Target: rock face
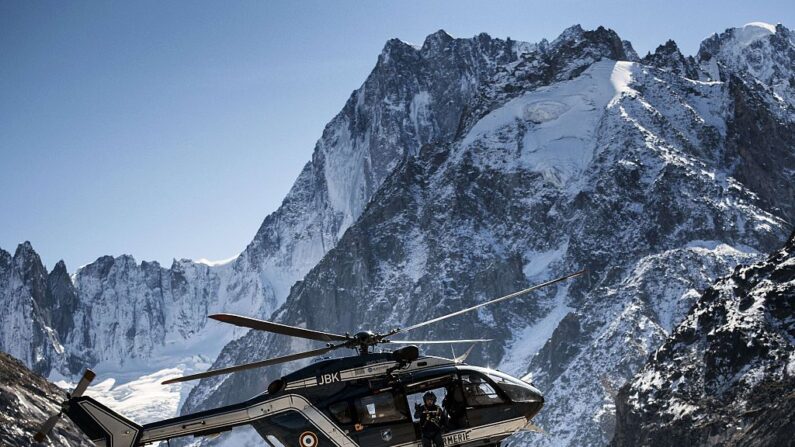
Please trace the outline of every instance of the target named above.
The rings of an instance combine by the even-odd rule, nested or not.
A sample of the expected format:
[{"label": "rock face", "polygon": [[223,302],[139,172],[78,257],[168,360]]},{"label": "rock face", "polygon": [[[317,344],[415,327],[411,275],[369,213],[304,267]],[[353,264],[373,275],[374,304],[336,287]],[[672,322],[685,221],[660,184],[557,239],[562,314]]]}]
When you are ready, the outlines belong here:
[{"label": "rock face", "polygon": [[4,308],[0,316],[0,346],[2,350],[20,359],[33,370],[46,374],[54,367],[63,364],[65,356],[60,334],[69,334],[74,328],[72,316],[78,303],[78,297],[63,263],[58,263],[49,275],[30,243],[26,242],[18,247],[13,256],[7,252],[0,250],[0,302]]},{"label": "rock face", "polygon": [[[571,76],[604,54],[623,59],[632,48],[609,30],[585,31],[575,26],[566,32],[567,38],[537,46],[481,35],[471,39],[454,39],[442,30],[429,36],[419,49],[396,39],[387,42],[372,73],[358,90],[354,91],[341,112],[326,127],[312,156],[279,209],[266,218],[251,243],[237,258],[223,265],[209,266],[187,260],[175,261],[169,269],[152,262],[137,263],[131,256],[102,257],[78,270],[71,280],[79,298],[71,312],[63,313],[65,331],[53,327],[45,317],[35,336],[19,337],[10,329],[2,339],[0,349],[17,354],[40,373],[71,375],[79,373],[83,366],[104,362],[114,369],[124,368],[174,350],[180,344],[214,356],[231,337],[221,337],[206,325],[206,313],[222,311],[267,317],[285,300],[291,286],[313,267],[357,218],[381,183],[407,156],[415,156],[424,143],[452,140],[478,115],[528,88]],[[3,288],[9,301],[28,301],[25,294],[45,292],[44,279],[31,276]],[[33,351],[42,351],[47,336],[64,348],[62,353],[53,348],[35,361]],[[493,77],[505,78],[505,89],[491,90]],[[54,310],[45,302],[36,308],[49,315]],[[35,310],[21,310],[13,315],[28,315]],[[38,260],[39,277],[47,273]],[[24,248],[38,258],[28,243]],[[547,48],[561,48],[553,53]]]},{"label": "rock face", "polygon": [[676,43],[672,40],[668,40],[665,44],[658,46],[654,53],[650,53],[642,59],[642,63],[664,69],[678,75],[692,79],[699,79],[700,75],[696,61],[692,56],[685,57],[680,51]]},{"label": "rock face", "polygon": [[[540,438],[516,438],[544,445],[605,445],[614,437],[615,394],[681,321],[704,287],[739,264],[751,262],[782,244],[795,217],[795,114],[788,84],[795,65],[792,34],[787,28],[755,25],[749,34],[737,28],[707,39],[696,57],[684,57],[672,41],[640,60],[630,45],[610,29],[571,27],[554,40],[531,44],[481,35],[459,40],[439,30],[416,47],[396,39],[387,42],[371,74],[324,130],[312,156],[279,209],[265,219],[250,245],[235,259],[217,266],[176,259],[169,268],[125,256],[100,258],[69,276],[61,263],[48,273],[29,244],[23,244],[13,256],[0,250],[0,304],[10,311],[1,316],[0,346],[43,374],[71,376],[87,365],[141,376],[187,355],[215,360],[216,368],[310,348],[309,344],[206,324],[208,312],[234,312],[330,331],[383,330],[425,320],[586,266],[589,277],[409,334],[411,338],[489,337],[497,342],[478,348],[469,359],[533,378],[549,402],[538,421],[551,435]],[[268,382],[297,364],[202,380],[190,393],[178,389],[170,402],[184,402],[183,413],[241,400],[261,391]],[[446,348],[436,346],[425,352],[448,355]]]},{"label": "rock face", "polygon": [[679,325],[630,382],[621,388],[616,400],[618,424],[612,446],[653,446],[712,445],[751,446],[793,445],[795,401],[795,232],[784,247],[761,262],[749,266],[737,267],[732,274],[719,280],[707,289]]},{"label": "rock face", "polygon": [[740,74],[754,79],[765,85],[780,98],[791,105],[795,105],[795,76],[792,61],[795,56],[795,35],[792,31],[780,24],[774,25],[763,23],[750,23],[740,28],[731,28],[720,34],[714,34],[702,43],[697,57],[701,68],[710,79],[726,81],[733,75]]},{"label": "rock face", "polygon": [[[587,266],[590,277],[494,308],[423,328],[409,338],[486,337],[500,341],[475,349],[470,360],[531,377],[546,394],[547,405],[537,421],[550,435],[519,437],[511,442],[544,445],[606,445],[614,437],[616,392],[668,336],[711,280],[778,247],[789,232],[794,196],[772,194],[773,190],[793,183],[793,112],[769,89],[740,70],[726,81],[698,81],[664,67],[611,59],[623,47],[619,38],[582,45],[586,32],[573,27],[552,43],[538,44],[519,60],[569,60],[583,63],[531,64],[511,78],[498,71],[483,89],[488,92],[512,92],[484,113],[472,114],[452,141],[425,144],[416,156],[404,158],[371,199],[364,212],[320,262],[293,289],[273,318],[288,324],[339,332],[410,325]],[[203,380],[193,391],[181,410],[185,413],[240,400],[264,389],[268,382],[299,365],[293,364]],[[311,344],[252,332],[224,348],[214,368],[309,349]],[[751,116],[769,126],[764,139],[749,139]],[[424,352],[449,355],[447,348],[432,347]],[[759,184],[760,162],[770,169]]]},{"label": "rock face", "polygon": [[[35,269],[23,275],[19,268],[11,269],[10,254],[2,253],[9,266],[0,272],[12,281],[2,288],[4,302],[20,310],[4,315],[8,320],[24,317],[18,325],[6,324],[0,331],[0,349],[18,356],[39,373],[72,376],[88,365],[104,364],[110,370],[133,369],[155,357],[172,356],[179,346],[206,356],[215,356],[223,345],[241,333],[219,335],[214,326],[207,327],[206,314],[222,311],[267,317],[284,301],[291,285],[304,276],[339,239],[343,232],[357,219],[375,191],[405,157],[414,157],[425,143],[454,140],[475,119],[498,104],[533,87],[568,78],[605,55],[617,59],[635,57],[630,45],[608,30],[585,31],[573,26],[555,41],[534,45],[480,35],[472,39],[454,39],[442,30],[429,36],[420,48],[395,39],[386,43],[373,71],[359,90],[355,90],[339,115],[328,124],[312,156],[278,211],[267,217],[249,246],[235,259],[223,265],[209,265],[176,259],[169,269],[152,262],[136,262],[131,256],[101,257],[69,277],[62,262],[54,270],[56,298],[63,301],[64,311],[48,298],[47,273],[29,243],[19,248]],[[35,321],[34,327],[18,331],[29,316]],[[497,77],[504,81],[497,85],[492,82]]]},{"label": "rock face", "polygon": [[0,352],[0,445],[11,447],[32,445],[59,447],[88,447],[93,445],[68,418],[62,418],[44,443],[33,443],[32,438],[44,421],[60,410],[60,405],[66,398],[65,392],[42,377],[27,369],[19,360]]}]

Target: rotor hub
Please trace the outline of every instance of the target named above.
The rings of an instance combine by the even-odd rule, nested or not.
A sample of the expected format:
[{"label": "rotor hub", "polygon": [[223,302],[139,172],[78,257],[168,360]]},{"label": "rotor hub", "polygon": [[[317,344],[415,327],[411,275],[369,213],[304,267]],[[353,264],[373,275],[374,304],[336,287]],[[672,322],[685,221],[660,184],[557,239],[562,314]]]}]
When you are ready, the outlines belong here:
[{"label": "rotor hub", "polygon": [[371,331],[360,331],[353,336],[354,340],[358,343],[364,345],[372,345],[378,343],[379,339],[375,333]]}]

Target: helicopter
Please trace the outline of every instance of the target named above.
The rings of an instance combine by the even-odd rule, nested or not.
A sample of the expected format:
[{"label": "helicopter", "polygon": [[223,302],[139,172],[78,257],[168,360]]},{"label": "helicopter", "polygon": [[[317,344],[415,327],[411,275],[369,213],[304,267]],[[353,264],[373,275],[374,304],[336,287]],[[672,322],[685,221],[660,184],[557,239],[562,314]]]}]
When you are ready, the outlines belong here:
[{"label": "helicopter", "polygon": [[[354,348],[358,355],[320,360],[271,382],[265,392],[240,403],[140,425],[84,394],[96,374],[88,368],[74,390],[61,405],[61,411],[46,420],[33,439],[42,443],[64,413],[97,447],[136,447],[187,436],[213,437],[243,425],[252,425],[267,447],[363,446],[372,447],[418,447],[422,446],[419,423],[410,410],[410,404],[417,405],[428,392],[444,396],[442,407],[448,412],[448,423],[443,438],[444,446],[498,446],[500,441],[519,431],[542,431],[531,422],[545,404],[543,394],[530,383],[496,370],[466,364],[465,360],[476,343],[492,341],[488,339],[451,340],[404,340],[391,337],[490,305],[527,294],[535,290],[579,276],[585,269],[501,297],[403,328],[396,328],[382,333],[363,331],[351,335],[325,332],[226,313],[209,315],[213,320],[246,328],[327,343],[324,348],[168,379],[163,384],[183,382],[324,355],[341,348]],[[473,344],[464,354],[453,359],[420,355],[417,344]],[[406,345],[390,352],[372,352],[380,344]]]}]

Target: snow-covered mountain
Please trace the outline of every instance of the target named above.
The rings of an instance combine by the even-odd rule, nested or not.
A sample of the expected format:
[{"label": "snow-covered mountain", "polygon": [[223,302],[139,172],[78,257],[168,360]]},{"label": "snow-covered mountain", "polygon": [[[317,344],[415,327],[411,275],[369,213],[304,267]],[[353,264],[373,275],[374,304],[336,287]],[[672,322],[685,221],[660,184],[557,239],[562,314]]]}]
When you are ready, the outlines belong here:
[{"label": "snow-covered mountain", "polygon": [[681,323],[632,380],[622,387],[617,397],[618,423],[613,446],[671,446],[694,445],[771,446],[792,445],[795,425],[792,415],[795,410],[795,232],[784,247],[758,264],[736,268],[732,274],[721,279],[707,289]]},{"label": "snow-covered mountain", "polygon": [[62,344],[63,338],[69,335],[75,327],[72,316],[80,302],[64,264],[60,262],[48,273],[30,244],[26,242],[19,245],[13,256],[0,248],[0,301],[4,310],[0,315],[0,349],[21,360],[29,367],[37,371],[46,373],[68,360]]},{"label": "snow-covered mountain", "polygon": [[[613,30],[570,27],[554,40],[531,44],[482,35],[458,40],[439,30],[416,47],[396,39],[387,42],[371,74],[324,130],[312,156],[279,209],[265,219],[252,242],[237,258],[218,266],[180,259],[167,268],[127,256],[100,258],[69,276],[63,263],[48,273],[29,244],[22,244],[14,255],[0,251],[0,304],[11,310],[0,316],[0,348],[54,379],[69,379],[87,365],[96,366],[100,377],[112,377],[91,390],[139,422],[239,400],[259,391],[280,372],[279,367],[201,381],[191,392],[190,386],[157,387],[162,378],[203,368],[243,362],[306,348],[308,344],[239,331],[205,320],[208,313],[227,311],[336,331],[403,326],[587,266],[591,275],[566,285],[420,331],[411,338],[487,336],[499,342],[479,348],[470,359],[531,378],[546,392],[548,404],[538,421],[550,434],[532,441],[546,445],[604,445],[613,437],[615,394],[684,317],[702,289],[740,263],[748,263],[780,245],[795,218],[795,103],[787,80],[795,79],[795,44],[788,28],[753,24],[707,38],[697,56],[683,56],[672,41],[642,59]],[[155,394],[153,406],[132,398]]]},{"label": "snow-covered mountain", "polygon": [[[573,77],[596,61],[604,57],[616,59],[638,58],[627,42],[622,42],[614,32],[601,28],[594,31],[584,31],[578,25],[567,30],[555,41],[531,44],[495,39],[483,34],[470,39],[454,39],[442,31],[429,35],[421,47],[414,47],[398,40],[390,40],[384,48],[374,73],[380,72],[384,63],[393,64],[398,53],[404,62],[390,69],[390,79],[397,84],[395,88],[401,91],[403,80],[427,77],[432,80],[425,85],[439,85],[477,92],[470,96],[470,103],[463,107],[449,123],[456,123],[450,134],[424,146],[439,144],[457,139],[483,115],[496,107],[528,90]],[[379,107],[393,108],[394,104],[390,94],[383,95]],[[415,106],[404,102],[398,109],[408,112],[409,119],[413,117]],[[402,157],[395,166],[399,168],[420,155],[416,154],[410,157]],[[444,67],[465,67],[454,71],[438,69]],[[472,69],[467,67],[478,67],[477,78],[472,73]],[[439,106],[441,110],[449,113],[449,107]],[[433,66],[428,67],[429,61],[434,61]],[[419,96],[428,96],[426,91]],[[374,78],[370,75],[368,82]]]},{"label": "snow-covered mountain", "polygon": [[795,57],[795,33],[780,24],[774,25],[754,21],[740,28],[731,28],[722,33],[711,36],[702,43],[697,57],[701,68],[710,79],[726,81],[732,76],[739,75],[754,80],[772,91],[777,97],[795,106],[795,85],[792,62]]},{"label": "snow-covered mountain", "polygon": [[[388,41],[371,75],[350,98],[341,112],[327,125],[312,156],[279,209],[265,219],[252,242],[238,257],[220,266],[176,259],[169,269],[154,262],[137,263],[131,256],[105,257],[79,269],[70,280],[61,262],[52,272],[63,282],[64,300],[76,295],[67,312],[53,312],[55,304],[47,304],[46,271],[29,243],[21,245],[15,260],[26,265],[11,265],[12,255],[1,251],[0,279],[9,281],[2,288],[3,302],[17,310],[3,315],[0,348],[22,359],[38,372],[58,379],[80,373],[85,365],[95,365],[98,373],[126,383],[146,375],[178,374],[206,367],[225,343],[242,334],[216,324],[207,325],[206,314],[221,311],[266,317],[284,301],[291,285],[320,260],[359,215],[372,194],[404,157],[414,155],[424,143],[450,140],[463,119],[481,98],[480,83],[498,65],[517,60],[517,43],[490,39],[486,36],[462,43],[450,57],[440,58],[433,51],[453,39],[441,30],[429,38],[420,50],[396,39]],[[168,394],[167,411],[174,412],[187,387],[180,386]],[[63,322],[50,322],[50,314],[67,316]],[[451,78],[462,80],[456,86],[444,82]],[[414,73],[410,79],[400,78],[405,71]]]},{"label": "snow-covered mountain", "polygon": [[[63,331],[48,319],[53,305],[32,306],[30,297],[47,293],[35,275],[21,279],[19,269],[3,268],[0,276],[9,278],[9,287],[3,287],[4,299],[19,310],[3,316],[9,320],[22,318],[17,325],[3,324],[0,348],[23,359],[34,369],[57,380],[78,374],[84,365],[94,365],[100,375],[109,375],[119,382],[137,381],[145,376],[183,373],[205,367],[225,343],[241,334],[216,325],[207,325],[206,314],[221,311],[267,316],[286,298],[290,286],[304,275],[336,242],[343,231],[356,219],[375,190],[404,158],[416,154],[423,143],[452,140],[464,121],[523,90],[519,88],[493,91],[488,80],[498,74],[528,87],[566,76],[596,59],[576,38],[555,43],[564,57],[541,61],[522,59],[534,46],[482,36],[472,39],[454,40],[442,30],[428,37],[422,47],[416,48],[395,38],[386,44],[372,73],[323,132],[313,155],[278,211],[267,217],[250,245],[238,257],[222,265],[207,265],[187,260],[175,261],[169,269],[152,262],[137,263],[131,256],[105,257],[79,269],[70,279],[62,263],[55,269],[65,282],[61,289],[79,297],[67,313]],[[635,54],[604,29],[586,33],[576,26],[566,33],[601,37],[602,52],[615,51],[616,59]],[[181,386],[160,396],[170,402],[163,411],[174,411],[188,389]],[[48,275],[29,243],[22,247],[40,277]],[[523,76],[528,66],[559,65],[558,71],[546,68],[532,77]],[[31,328],[26,318],[36,321]],[[22,332],[14,328],[27,325]]]},{"label": "snow-covered mountain", "polygon": [[[612,438],[615,419],[614,395],[681,320],[700,293],[715,278],[776,248],[789,232],[794,202],[795,135],[791,105],[749,72],[719,64],[727,78],[711,79],[697,58],[671,57],[679,51],[671,43],[637,63],[617,36],[606,30],[587,32],[575,27],[551,43],[519,46],[525,50],[514,67],[496,70],[481,90],[495,100],[478,107],[485,112],[468,116],[452,140],[425,145],[416,156],[404,159],[371,200],[363,214],[328,254],[294,288],[275,318],[286,323],[339,332],[404,326],[494,297],[582,267],[590,268],[590,277],[531,297],[412,333],[411,338],[488,337],[501,341],[474,351],[472,360],[531,377],[546,393],[548,403],[538,422],[549,434],[532,441],[541,445],[605,445]],[[272,379],[296,364],[203,380],[190,394],[183,413],[238,400],[263,389]],[[215,368],[309,348],[309,344],[251,332],[223,349]],[[442,347],[425,351],[448,354]]]}]

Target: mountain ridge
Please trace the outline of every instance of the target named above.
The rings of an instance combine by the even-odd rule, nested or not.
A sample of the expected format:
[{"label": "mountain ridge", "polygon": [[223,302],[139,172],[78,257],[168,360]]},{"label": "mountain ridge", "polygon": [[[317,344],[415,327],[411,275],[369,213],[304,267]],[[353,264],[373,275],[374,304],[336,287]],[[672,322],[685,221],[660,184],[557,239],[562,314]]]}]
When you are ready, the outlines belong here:
[{"label": "mountain ridge", "polygon": [[[76,272],[72,286],[89,303],[71,326],[32,311],[42,322],[63,327],[70,356],[64,359],[52,342],[50,361],[37,367],[73,374],[83,363],[116,362],[129,357],[145,359],[165,349],[157,340],[176,345],[192,338],[216,338],[224,328],[206,325],[205,316],[212,311],[234,311],[255,316],[294,319],[307,311],[288,299],[323,306],[306,295],[310,291],[320,298],[322,273],[312,273],[322,263],[330,273],[337,269],[324,260],[350,230],[359,268],[371,263],[368,284],[359,283],[348,272],[344,292],[361,286],[379,295],[375,308],[353,293],[363,309],[389,316],[385,306],[395,306],[385,291],[423,287],[437,294],[397,293],[418,309],[437,311],[420,297],[452,295],[471,302],[521,287],[532,277],[541,278],[586,263],[605,275],[593,281],[604,286],[620,277],[621,269],[606,270],[604,247],[572,236],[602,232],[620,245],[637,238],[650,264],[658,254],[693,265],[707,259],[708,272],[681,274],[681,284],[706,284],[710,277],[781,242],[785,220],[793,221],[792,174],[781,168],[793,166],[792,154],[776,148],[792,146],[792,114],[786,85],[780,84],[790,52],[775,53],[790,35],[786,28],[748,44],[769,54],[769,88],[738,62],[744,51],[718,51],[735,43],[736,32],[710,41],[709,61],[684,58],[675,46],[667,45],[642,60],[614,31],[601,27],[590,32],[573,25],[552,42],[526,43],[480,35],[458,40],[442,30],[428,36],[419,48],[393,38],[386,43],[371,74],[324,130],[312,156],[277,212],[267,216],[244,252],[228,264],[212,267],[188,260],[174,261],[169,269],[127,256],[101,258]],[[507,349],[529,343],[514,330],[535,327],[543,320],[550,329],[549,346],[512,361],[551,387],[584,351],[595,324],[577,312],[589,298],[580,284],[545,295],[539,304],[525,300],[511,308],[506,324],[512,328],[494,334],[505,346],[474,353],[475,359],[499,362]],[[588,69],[609,59],[631,60],[635,64],[613,65],[607,80],[623,89],[601,106],[603,99],[560,100],[561,85],[574,82],[585,87],[563,92],[574,97],[593,85],[583,79],[603,76]],[[447,203],[464,229],[473,226],[465,219],[506,219],[537,234],[528,236],[486,223],[461,240],[454,238],[457,229],[437,222],[448,210],[432,204],[435,199]],[[206,350],[208,358],[218,354],[217,366],[241,359],[232,347],[261,353],[253,342],[274,347],[275,342],[240,333],[218,337],[231,348]],[[578,134],[559,134],[575,150],[559,158],[553,137],[562,120],[575,125],[579,115],[592,125]],[[484,253],[469,266],[494,265],[471,275],[460,264],[467,254],[440,245],[427,251],[434,238]],[[459,264],[449,284],[437,284],[426,278],[436,262],[443,266],[448,255]],[[204,381],[187,398],[183,411],[202,407],[202,399],[219,391]],[[620,238],[611,233],[607,209],[619,212],[613,222],[645,221]],[[661,328],[641,337],[649,350],[670,325],[658,317],[643,316]],[[696,202],[692,221],[669,197],[683,193]],[[68,308],[72,295],[59,266],[57,296]],[[37,279],[26,293],[43,303],[50,286]],[[565,223],[591,206],[601,210],[593,222]],[[651,147],[651,156],[643,151],[623,156],[611,131],[633,148]],[[39,335],[29,337],[30,352],[46,344],[49,325],[44,323]],[[241,387],[226,385],[238,397],[263,383],[263,376]],[[686,221],[705,230],[685,230],[689,237],[668,235]],[[631,208],[605,194],[623,187]],[[669,298],[650,302],[655,314],[667,312]],[[383,222],[383,230],[360,230],[364,213],[372,224]],[[379,259],[366,259],[362,251],[380,243]],[[687,246],[694,240],[719,240],[708,248]],[[607,379],[617,381],[640,363],[633,356],[622,376]],[[391,284],[381,266],[383,260],[397,277]],[[609,107],[610,113],[596,117],[590,106]],[[108,334],[113,343],[91,340],[95,333]],[[440,196],[429,198],[421,189],[429,184]],[[596,182],[582,190],[579,178],[591,178]],[[670,320],[683,316],[682,305],[676,305]],[[122,320],[135,323],[112,330],[112,323]],[[679,182],[691,189],[677,190],[665,182]],[[479,242],[472,236],[481,231],[489,237]],[[393,240],[381,241],[384,232],[394,232]],[[697,202],[699,193],[716,203]],[[534,217],[513,215],[522,208]],[[624,120],[619,112],[630,114],[635,123]],[[719,248],[722,238],[733,251]],[[138,297],[130,307],[124,296]],[[544,228],[553,223],[568,231]],[[449,301],[442,308],[453,308],[459,301]],[[327,290],[343,300],[343,291]],[[501,128],[482,127],[490,120]],[[479,282],[494,283],[489,287],[474,286]],[[605,441],[606,432],[591,440]],[[400,213],[407,206],[415,215]],[[426,227],[406,225],[415,220]],[[641,218],[650,209],[654,218]],[[731,123],[723,113],[733,112]]]}]

